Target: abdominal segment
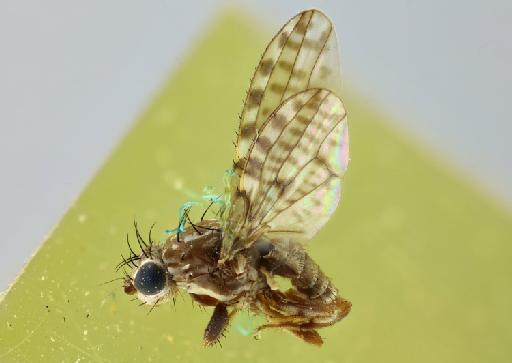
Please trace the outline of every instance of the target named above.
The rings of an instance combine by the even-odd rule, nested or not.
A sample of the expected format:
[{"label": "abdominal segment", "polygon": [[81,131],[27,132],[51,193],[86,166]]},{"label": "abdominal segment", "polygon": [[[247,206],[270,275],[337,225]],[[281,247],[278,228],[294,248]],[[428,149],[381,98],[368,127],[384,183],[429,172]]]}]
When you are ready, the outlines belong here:
[{"label": "abdominal segment", "polygon": [[351,303],[338,295],[337,290],[329,279],[299,244],[274,241],[267,255],[262,257],[261,266],[267,270],[267,275],[276,275],[289,278],[293,287],[284,292],[269,288],[259,293],[257,297],[257,308],[266,315],[269,323],[259,326],[259,330],[270,328],[282,328],[286,329],[296,336],[309,343],[316,345],[321,345],[323,341],[316,329],[332,325],[342,319],[350,312]]},{"label": "abdominal segment", "polygon": [[317,299],[329,303],[334,300],[337,294],[337,290],[330,280],[321,270],[319,266],[307,253],[301,245],[293,242],[283,241],[274,241],[267,255],[263,256],[261,264],[271,275],[276,275],[288,278],[297,291],[303,294],[310,299]]}]

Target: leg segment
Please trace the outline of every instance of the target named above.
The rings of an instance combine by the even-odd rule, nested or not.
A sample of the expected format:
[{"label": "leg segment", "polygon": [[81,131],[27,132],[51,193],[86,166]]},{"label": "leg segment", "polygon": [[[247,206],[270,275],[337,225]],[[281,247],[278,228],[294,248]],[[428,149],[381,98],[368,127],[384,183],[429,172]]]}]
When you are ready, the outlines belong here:
[{"label": "leg segment", "polygon": [[203,340],[205,346],[212,346],[219,341],[220,338],[223,334],[229,323],[229,315],[225,304],[218,303],[215,308],[212,316],[205,330]]},{"label": "leg segment", "polygon": [[336,295],[333,301],[327,303],[322,298],[312,299],[307,297],[293,289],[289,290],[285,293],[275,290],[268,290],[259,296],[258,304],[260,309],[265,313],[270,323],[259,326],[258,331],[270,328],[282,328],[288,330],[296,336],[311,344],[320,346],[323,342],[316,329],[332,325],[342,319],[349,313],[351,307],[351,303]]},{"label": "leg segment", "polygon": [[236,313],[237,310],[233,310],[229,313],[228,313],[226,305],[219,302],[215,307],[214,311],[206,328],[204,333],[203,340],[205,346],[212,346],[219,342],[221,336],[223,336],[228,326],[230,321]]}]

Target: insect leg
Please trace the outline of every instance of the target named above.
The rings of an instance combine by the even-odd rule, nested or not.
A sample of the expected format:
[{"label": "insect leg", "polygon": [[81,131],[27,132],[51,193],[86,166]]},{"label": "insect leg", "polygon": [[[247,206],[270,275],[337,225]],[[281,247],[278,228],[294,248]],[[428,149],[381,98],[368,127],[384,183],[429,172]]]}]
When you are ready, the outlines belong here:
[{"label": "insect leg", "polygon": [[205,346],[212,346],[217,343],[229,324],[229,321],[232,314],[228,314],[226,304],[218,303],[215,308],[211,318],[206,328],[204,333],[203,340]]},{"label": "insect leg", "polygon": [[350,312],[351,303],[337,295],[333,300],[328,302],[320,298],[314,299],[291,288],[284,293],[277,290],[271,290],[269,289],[258,296],[259,304],[259,308],[266,316],[269,322],[258,327],[257,332],[264,329],[275,328],[280,328],[285,329],[306,342],[318,346],[322,344],[322,339],[316,331],[317,329],[329,326],[341,320]]}]

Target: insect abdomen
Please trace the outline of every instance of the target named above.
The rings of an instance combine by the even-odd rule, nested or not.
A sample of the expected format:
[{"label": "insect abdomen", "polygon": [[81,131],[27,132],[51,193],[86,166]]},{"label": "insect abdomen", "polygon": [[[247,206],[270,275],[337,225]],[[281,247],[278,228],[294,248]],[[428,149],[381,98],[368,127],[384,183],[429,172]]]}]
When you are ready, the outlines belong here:
[{"label": "insect abdomen", "polygon": [[314,299],[319,298],[327,302],[331,302],[336,297],[337,291],[329,279],[321,270],[318,264],[310,258],[308,254],[304,251],[303,268],[295,277],[291,279],[292,284],[297,288],[297,290],[305,294],[309,297]]},{"label": "insect abdomen", "polygon": [[263,266],[272,274],[290,278],[292,285],[300,292],[312,299],[320,298],[327,303],[331,302],[336,296],[337,290],[326,275],[323,273],[318,265],[306,252],[300,245],[293,243],[277,243],[272,246],[271,250],[267,255],[263,257]]}]

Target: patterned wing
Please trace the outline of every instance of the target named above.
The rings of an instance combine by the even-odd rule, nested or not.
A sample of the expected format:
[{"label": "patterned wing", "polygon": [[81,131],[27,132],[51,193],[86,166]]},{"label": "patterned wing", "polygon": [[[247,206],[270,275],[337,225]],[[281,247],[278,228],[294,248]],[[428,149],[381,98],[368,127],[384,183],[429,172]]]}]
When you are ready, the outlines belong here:
[{"label": "patterned wing", "polygon": [[339,94],[341,83],[340,67],[336,36],[331,22],[327,16],[318,10],[310,10],[300,13],[288,21],[274,37],[267,47],[253,76],[241,116],[235,157],[234,161],[235,179],[240,175],[250,148],[259,130],[273,111],[286,99],[295,94],[310,88],[324,88]]},{"label": "patterned wing", "polygon": [[348,166],[348,131],[345,110],[341,101],[333,92],[323,89],[310,89],[288,98],[264,124],[249,151],[247,160],[243,169],[234,210],[240,212],[237,219],[237,238],[233,239],[232,253],[249,244],[263,233],[268,236],[282,234],[296,241],[304,241],[312,238],[327,221],[336,208],[340,199],[341,185],[341,178]]},{"label": "patterned wing", "polygon": [[[298,14],[287,22],[268,45],[253,76],[241,116],[233,170],[226,192],[227,218],[223,218],[225,232],[221,257],[222,261],[235,253],[234,245],[248,243],[248,237],[254,234],[259,222],[268,222],[270,227],[284,227],[293,228],[292,223],[282,223],[282,218],[288,218],[286,213],[299,213],[298,209],[290,207],[276,215],[270,212],[266,216],[253,214],[252,207],[257,204],[255,186],[250,184],[248,172],[243,170],[252,165],[248,163],[249,155],[264,127],[271,127],[266,125],[273,124],[275,128],[285,125],[279,124],[279,120],[286,119],[291,123],[295,114],[285,114],[293,104],[299,105],[309,93],[302,92],[312,89],[325,89],[339,95],[341,84],[340,66],[336,35],[331,22],[327,16],[316,10],[309,10]],[[330,181],[331,189],[326,185],[318,188],[315,196],[311,195],[302,197],[302,203],[312,203],[325,193],[322,198],[334,197],[332,205],[336,205],[334,196],[329,190],[338,188],[336,182]],[[298,177],[307,179],[312,167],[319,161],[314,161],[311,165],[306,167]],[[308,113],[298,112],[298,118],[307,117]],[[259,208],[260,213],[270,206],[266,205]],[[278,118],[274,113],[281,106]],[[325,222],[319,221],[316,230]],[[262,144],[268,139],[260,138]],[[275,208],[285,206],[277,203]],[[286,107],[282,104],[288,99]],[[315,228],[311,228],[311,237]],[[272,152],[278,152],[276,147]],[[260,193],[257,198],[263,198]],[[267,179],[271,174],[266,174]]]}]

